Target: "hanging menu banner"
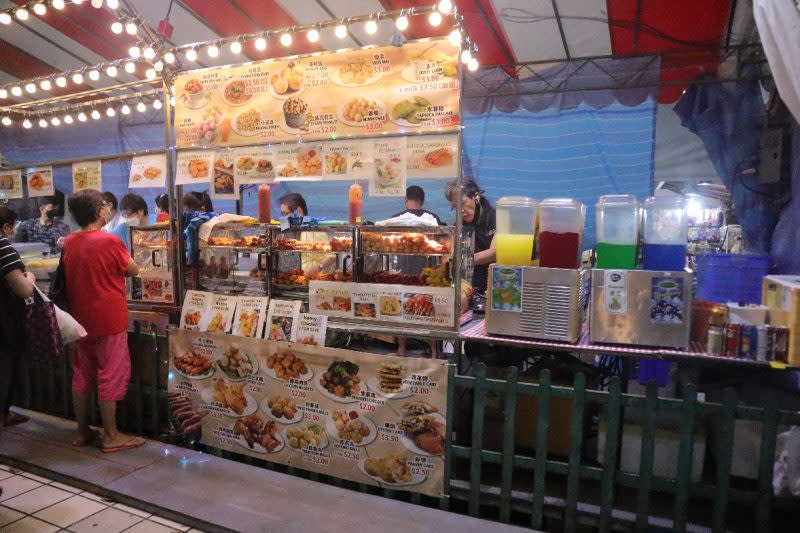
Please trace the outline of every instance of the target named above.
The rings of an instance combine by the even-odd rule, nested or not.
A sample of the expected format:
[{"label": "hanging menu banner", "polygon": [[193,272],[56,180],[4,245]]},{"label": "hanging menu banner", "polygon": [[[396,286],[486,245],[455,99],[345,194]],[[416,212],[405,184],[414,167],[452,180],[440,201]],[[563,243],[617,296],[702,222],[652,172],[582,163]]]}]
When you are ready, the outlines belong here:
[{"label": "hanging menu banner", "polygon": [[162,154],[134,156],[131,161],[131,166],[129,180],[129,188],[161,188],[165,187],[166,181],[166,155]]},{"label": "hanging menu banner", "polygon": [[169,402],[174,423],[181,428],[185,437],[218,448],[337,477],[387,488],[417,492],[437,497],[443,493],[447,376],[445,361],[381,355],[286,342],[173,330],[170,334],[170,361]]},{"label": "hanging menu banner", "polygon": [[83,162],[77,162],[72,164],[73,187],[73,191],[88,189],[102,190],[102,161],[85,161]]},{"label": "hanging menu banner", "polygon": [[28,193],[28,197],[35,197],[50,196],[54,194],[53,171],[51,166],[29,168],[26,174]]},{"label": "hanging menu banner", "polygon": [[17,169],[18,170],[11,170],[0,173],[0,192],[4,193],[6,199],[14,199],[23,197],[22,177],[21,170]]},{"label": "hanging menu banner", "polygon": [[455,130],[461,123],[459,109],[460,87],[457,70],[459,49],[445,39],[349,51],[324,53],[320,55],[187,72],[176,78],[175,130],[177,147],[211,147],[304,140],[334,139],[338,137],[366,137],[386,133],[412,133]]}]

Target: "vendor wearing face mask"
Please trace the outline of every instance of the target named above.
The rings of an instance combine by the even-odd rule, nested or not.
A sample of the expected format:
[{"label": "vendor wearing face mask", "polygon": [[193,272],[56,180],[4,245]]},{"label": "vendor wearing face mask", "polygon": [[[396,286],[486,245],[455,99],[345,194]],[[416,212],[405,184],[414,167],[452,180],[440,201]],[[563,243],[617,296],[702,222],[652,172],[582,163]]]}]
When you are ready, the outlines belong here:
[{"label": "vendor wearing face mask", "polygon": [[65,238],[70,232],[69,227],[60,220],[56,218],[63,205],[63,194],[59,193],[53,196],[40,198],[38,202],[40,217],[27,220],[18,224],[13,241],[20,243],[31,243],[38,242],[46,244],[54,251],[59,251]]},{"label": "vendor wearing face mask", "polygon": [[[461,193],[462,197],[462,219],[465,228],[472,228],[475,236],[474,272],[472,282],[473,288],[477,291],[485,292],[488,284],[488,265],[496,260],[496,243],[495,239],[496,221],[495,210],[487,199],[483,196],[484,192],[472,178],[464,177],[462,181]],[[454,210],[456,207],[458,189],[456,182],[452,181],[445,187],[445,195]]]},{"label": "vendor wearing face mask", "polygon": [[[148,207],[146,202],[142,196],[130,193],[123,196],[119,203],[119,211],[122,222],[111,233],[118,236],[130,250],[130,244],[129,240],[130,234],[130,227],[134,226],[145,225],[148,223]],[[109,207],[105,203],[104,206]]]}]

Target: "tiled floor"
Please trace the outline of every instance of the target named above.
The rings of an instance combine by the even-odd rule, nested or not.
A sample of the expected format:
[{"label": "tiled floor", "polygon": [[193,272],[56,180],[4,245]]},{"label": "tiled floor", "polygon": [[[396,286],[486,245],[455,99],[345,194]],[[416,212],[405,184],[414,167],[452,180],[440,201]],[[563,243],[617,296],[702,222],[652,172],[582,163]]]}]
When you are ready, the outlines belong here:
[{"label": "tiled floor", "polygon": [[200,533],[199,531],[154,515],[104,499],[94,494],[26,472],[0,465],[0,486],[3,490],[0,500],[0,533],[48,533],[61,532],[84,533],[160,533],[183,532]]}]

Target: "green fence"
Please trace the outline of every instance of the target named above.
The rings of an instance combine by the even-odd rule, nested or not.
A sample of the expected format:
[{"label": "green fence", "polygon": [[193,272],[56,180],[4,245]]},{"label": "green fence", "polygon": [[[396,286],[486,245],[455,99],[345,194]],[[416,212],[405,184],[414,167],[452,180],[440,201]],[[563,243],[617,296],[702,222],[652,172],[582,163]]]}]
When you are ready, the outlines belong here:
[{"label": "green fence", "polygon": [[[651,384],[644,396],[621,393],[621,380],[612,377],[607,391],[588,390],[586,374],[577,373],[571,386],[555,385],[550,371],[544,370],[531,382],[524,382],[515,367],[493,372],[494,377],[487,379],[487,368],[481,363],[473,376],[457,375],[453,364],[449,368],[447,434],[456,437],[448,444],[445,460],[445,479],[449,480],[449,495],[440,501],[333,479],[293,470],[289,472],[351,488],[512,523],[523,523],[535,529],[572,532],[586,525],[601,531],[687,531],[687,523],[704,526],[711,531],[783,531],[774,521],[783,513],[800,513],[800,498],[772,497],[773,454],[779,425],[800,425],[800,414],[778,410],[776,393],[766,392],[764,409],[739,404],[734,390],[725,390],[721,403],[699,403],[695,386],[684,387],[681,400],[659,398],[657,388]],[[138,330],[129,334],[132,362],[132,379],[127,398],[120,406],[120,426],[128,431],[160,439],[169,433],[166,393],[168,365],[167,338]],[[27,366],[17,397],[16,405],[72,419],[69,364],[38,361]],[[730,476],[736,420],[760,421],[761,437],[757,481],[744,481]],[[679,449],[673,479],[653,476],[656,459],[656,436],[665,414],[678,416]],[[624,413],[637,410],[641,444],[638,475],[619,470]],[[710,436],[704,477],[695,483],[691,479],[695,430],[704,427]],[[607,435],[601,463],[586,455],[587,437],[597,431],[599,419]],[[548,449],[549,443],[558,432],[565,433],[561,451]],[[536,418],[536,424],[526,423],[529,416]],[[523,436],[529,445],[519,445]]]}]

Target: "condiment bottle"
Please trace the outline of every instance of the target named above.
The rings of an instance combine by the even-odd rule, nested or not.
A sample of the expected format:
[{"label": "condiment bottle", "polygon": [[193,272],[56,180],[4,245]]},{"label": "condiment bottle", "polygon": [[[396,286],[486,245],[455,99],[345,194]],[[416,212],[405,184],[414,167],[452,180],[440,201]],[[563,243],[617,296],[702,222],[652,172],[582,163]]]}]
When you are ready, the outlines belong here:
[{"label": "condiment bottle", "polygon": [[362,186],[357,183],[355,183],[349,187],[349,224],[359,224],[362,222],[363,206],[363,191]]},{"label": "condiment bottle", "polygon": [[271,217],[271,188],[266,184],[260,184],[258,191],[258,218],[260,223],[270,223]]}]

